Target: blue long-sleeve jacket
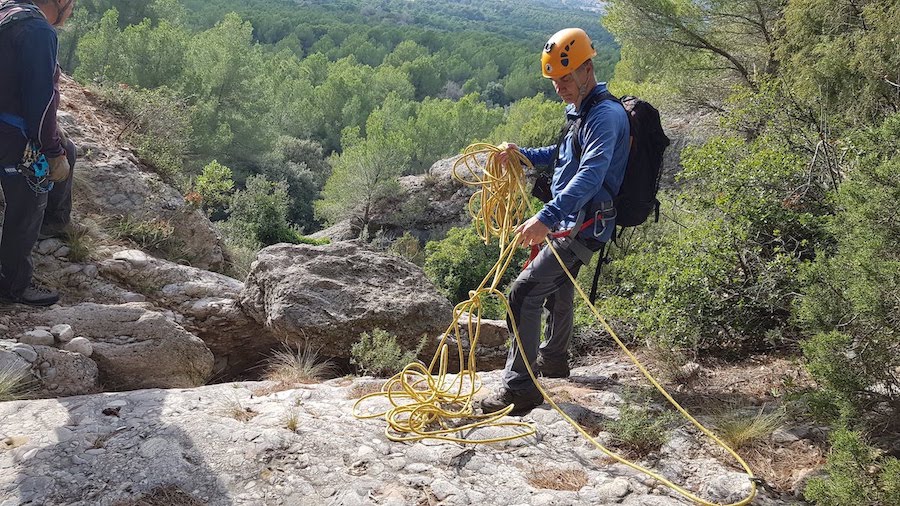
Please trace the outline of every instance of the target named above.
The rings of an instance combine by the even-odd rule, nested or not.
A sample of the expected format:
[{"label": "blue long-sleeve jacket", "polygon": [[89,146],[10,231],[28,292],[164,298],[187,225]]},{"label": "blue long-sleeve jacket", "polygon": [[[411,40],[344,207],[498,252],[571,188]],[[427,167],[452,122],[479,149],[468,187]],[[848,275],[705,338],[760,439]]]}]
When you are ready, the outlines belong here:
[{"label": "blue long-sleeve jacket", "polygon": [[[57,130],[57,111],[59,103],[58,81],[60,75],[57,62],[58,41],[56,31],[42,15],[37,17],[11,23],[0,32],[0,112],[23,119],[27,136],[49,158],[65,155],[65,151],[61,144]],[[17,127],[0,121],[0,163],[16,163],[21,157],[27,142]],[[4,9],[0,16],[8,14],[10,10]],[[21,1],[16,4],[31,4],[26,1]]]},{"label": "blue long-sleeve jacket", "polygon": [[[630,129],[627,114],[621,104],[611,100],[605,100],[591,107],[578,132],[570,132],[561,144],[553,175],[551,188],[553,197],[537,215],[538,219],[552,230],[572,226],[579,211],[585,207],[590,211],[600,209],[603,204],[613,200],[614,195],[610,195],[604,187],[604,183],[616,193],[620,188],[624,175],[629,153]],[[556,145],[537,148],[522,148],[521,152],[536,166],[552,165]],[[607,226],[596,239],[606,241],[610,240],[614,227],[614,222],[607,222]],[[577,135],[582,151],[579,163],[573,155],[573,135]],[[608,91],[605,83],[599,83],[595,88],[581,103],[585,103],[592,95]],[[577,119],[578,111],[570,103],[566,109],[567,119]],[[589,228],[583,234],[592,234],[593,230]]]}]

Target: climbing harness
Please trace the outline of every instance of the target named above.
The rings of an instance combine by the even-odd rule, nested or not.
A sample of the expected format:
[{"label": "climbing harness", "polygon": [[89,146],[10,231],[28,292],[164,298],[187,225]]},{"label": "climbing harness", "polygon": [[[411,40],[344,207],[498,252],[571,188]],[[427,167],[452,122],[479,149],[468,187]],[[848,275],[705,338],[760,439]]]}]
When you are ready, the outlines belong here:
[{"label": "climbing harness", "polygon": [[[386,418],[385,436],[394,441],[413,441],[428,439],[474,444],[507,441],[535,434],[536,428],[531,423],[503,420],[514,409],[513,405],[492,414],[475,414],[473,398],[482,386],[476,371],[475,353],[480,333],[484,300],[495,295],[506,308],[511,331],[522,356],[525,352],[507,300],[498,287],[503,274],[511,264],[517,248],[522,245],[521,235],[512,233],[525,220],[528,207],[528,193],[525,187],[524,167],[531,167],[530,161],[517,151],[506,151],[507,162],[500,164],[500,155],[504,148],[485,144],[473,144],[466,149],[453,168],[454,177],[466,184],[480,188],[469,200],[468,206],[477,233],[488,244],[493,237],[499,239],[500,251],[498,260],[476,289],[469,292],[470,298],[454,307],[453,321],[442,336],[435,355],[427,367],[419,363],[411,363],[384,384],[380,392],[364,396],[354,404],[353,415],[361,419]],[[653,478],[691,501],[704,506],[745,506],[756,496],[759,481],[743,459],[732,449],[679,405],[624,344],[589,299],[565,265],[548,236],[546,244],[596,318],[643,375],[681,415],[733,457],[747,473],[750,484],[749,494],[742,500],[726,505],[707,501],[651,470],[628,460],[603,446],[557,405],[540,384],[530,364],[525,360],[526,369],[543,397],[572,427],[613,460]],[[476,428],[514,428],[515,434],[478,438]],[[377,398],[386,399],[392,407],[380,412],[362,412],[361,406]],[[448,373],[451,342],[456,344],[460,373],[453,375]],[[464,350],[458,321],[467,313],[468,351]]]},{"label": "climbing harness", "polygon": [[[32,141],[28,140],[24,152],[20,161],[13,165],[0,167],[3,176],[16,176],[20,175],[24,177],[30,189],[37,194],[48,193],[53,189],[54,183],[49,179],[50,173],[50,167],[46,158]],[[6,113],[0,113],[0,122],[6,123],[17,128],[24,137],[28,139],[23,118]]]}]

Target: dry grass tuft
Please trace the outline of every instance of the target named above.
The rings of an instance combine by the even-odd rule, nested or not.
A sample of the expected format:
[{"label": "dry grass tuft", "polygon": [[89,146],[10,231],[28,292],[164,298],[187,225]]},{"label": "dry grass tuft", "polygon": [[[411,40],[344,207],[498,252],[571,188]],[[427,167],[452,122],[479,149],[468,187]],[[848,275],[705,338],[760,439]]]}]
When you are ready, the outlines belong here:
[{"label": "dry grass tuft", "polygon": [[319,360],[318,352],[310,349],[308,346],[301,350],[293,350],[285,344],[284,349],[273,353],[266,370],[265,379],[286,385],[317,383],[334,371],[334,366],[329,362]]},{"label": "dry grass tuft", "polygon": [[369,381],[365,382],[354,383],[347,393],[347,399],[358,399],[370,394],[380,392],[387,381]]},{"label": "dry grass tuft", "polygon": [[535,488],[563,491],[578,491],[588,484],[588,478],[586,472],[579,468],[568,468],[564,469],[556,468],[533,468],[527,479],[528,483]]},{"label": "dry grass tuft", "polygon": [[244,407],[237,397],[229,397],[224,399],[221,403],[220,413],[224,415],[242,422],[247,422],[259,414],[248,407]]},{"label": "dry grass tuft", "polygon": [[30,375],[27,369],[16,368],[10,364],[0,368],[0,402],[19,400],[27,398],[32,391],[33,387],[29,377]]},{"label": "dry grass tuft", "polygon": [[299,413],[296,408],[292,406],[286,410],[285,414],[283,419],[284,427],[292,432],[296,432],[299,427],[300,423],[299,417]]},{"label": "dry grass tuft", "polygon": [[208,503],[198,500],[175,485],[168,485],[155,488],[143,496],[125,501],[114,502],[112,506],[204,506]]},{"label": "dry grass tuft", "polygon": [[749,413],[745,410],[735,409],[728,409],[713,416],[713,424],[719,437],[734,449],[738,449],[750,446],[768,437],[784,423],[787,414],[782,410],[766,412],[764,405],[756,413]]}]

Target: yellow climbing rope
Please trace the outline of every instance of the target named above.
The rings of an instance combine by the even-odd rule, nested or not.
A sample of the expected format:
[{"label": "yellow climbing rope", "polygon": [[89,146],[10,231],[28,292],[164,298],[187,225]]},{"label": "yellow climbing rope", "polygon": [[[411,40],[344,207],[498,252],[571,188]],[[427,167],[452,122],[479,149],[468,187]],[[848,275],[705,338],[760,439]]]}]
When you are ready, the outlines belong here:
[{"label": "yellow climbing rope", "polygon": [[[493,238],[499,239],[500,249],[498,260],[476,289],[469,292],[470,298],[454,307],[453,320],[443,335],[431,363],[426,367],[419,363],[411,363],[384,384],[380,392],[367,395],[356,401],[353,412],[356,417],[365,419],[384,417],[387,422],[385,435],[393,441],[412,441],[430,439],[474,444],[506,441],[534,434],[536,430],[532,424],[504,419],[514,406],[486,415],[475,414],[473,398],[482,386],[476,372],[475,352],[480,334],[484,299],[496,296],[505,306],[519,353],[526,355],[504,294],[498,288],[503,274],[509,267],[522,238],[512,233],[527,217],[529,199],[525,183],[525,167],[531,167],[530,162],[516,150],[506,151],[504,146],[473,144],[465,150],[453,169],[453,176],[465,184],[478,187],[468,206],[477,232],[487,244]],[[681,415],[733,457],[746,472],[750,481],[750,492],[743,500],[726,505],[707,501],[651,470],[630,461],[600,444],[557,405],[540,384],[527,361],[528,372],[543,397],[560,415],[597,448],[616,461],[649,476],[687,498],[704,506],[744,506],[752,501],[757,491],[756,481],[750,468],[736,452],[682,408],[630,351],[594,306],[564,264],[548,238],[546,243],[593,314],[637,368]],[[514,434],[478,438],[477,428],[513,428]],[[391,406],[363,412],[361,406],[379,397]],[[455,345],[460,373],[450,373],[450,345]],[[466,352],[458,321],[467,314],[466,331],[469,340]],[[501,164],[500,154],[505,152],[507,161]]]}]

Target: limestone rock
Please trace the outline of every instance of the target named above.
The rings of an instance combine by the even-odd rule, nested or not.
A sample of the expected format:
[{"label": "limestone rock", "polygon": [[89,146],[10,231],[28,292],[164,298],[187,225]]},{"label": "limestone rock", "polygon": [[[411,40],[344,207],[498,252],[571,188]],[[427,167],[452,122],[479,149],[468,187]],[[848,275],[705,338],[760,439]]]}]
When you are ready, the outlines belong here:
[{"label": "limestone rock", "polygon": [[78,333],[90,339],[93,345],[92,359],[98,364],[102,383],[110,389],[169,388],[191,387],[204,384],[212,372],[213,356],[201,340],[167,318],[164,314],[146,309],[139,304],[109,305],[86,303],[71,307],[52,309],[40,314],[42,321],[52,324],[67,322],[78,329]]},{"label": "limestone rock", "polygon": [[58,341],[62,343],[66,343],[72,340],[75,336],[74,330],[72,329],[71,325],[64,324],[60,324],[55,326],[51,328],[51,332]]},{"label": "limestone rock", "polygon": [[93,352],[93,347],[90,341],[83,337],[76,337],[62,347],[64,350],[74,353],[78,353],[86,357],[90,357]]},{"label": "limestone rock", "polygon": [[137,250],[125,250],[114,254],[112,258],[99,264],[101,272],[106,276],[143,293],[156,303],[171,309],[186,317],[185,327],[203,340],[215,357],[215,375],[228,377],[242,374],[259,363],[279,345],[278,340],[261,325],[244,313],[238,302],[245,284],[227,276],[159,259]]},{"label": "limestone rock", "polygon": [[[477,370],[483,370],[500,369],[504,367],[508,353],[507,344],[510,338],[506,321],[498,320],[482,319],[481,324],[478,343],[475,350]],[[463,313],[458,320],[459,335],[465,354],[462,359],[467,360],[470,347],[470,338],[468,334],[469,318],[468,313]],[[450,350],[450,363],[454,370],[458,370],[459,364],[456,342],[456,335],[452,332],[447,340]],[[473,319],[472,325],[474,329],[476,323]]]},{"label": "limestone rock", "polygon": [[254,262],[240,302],[246,312],[281,338],[293,341],[306,340],[324,356],[349,357],[351,345],[357,341],[361,332],[380,328],[397,335],[400,343],[413,349],[424,335],[430,337],[444,332],[453,313],[449,302],[437,292],[418,267],[400,258],[366,250],[354,242],[341,242],[323,246],[277,244],[261,251]]},{"label": "limestone rock", "polygon": [[29,331],[23,334],[19,339],[19,342],[30,345],[37,345],[50,346],[54,344],[54,338],[53,334],[45,330],[38,329]]},{"label": "limestone rock", "polygon": [[40,381],[41,385],[35,395],[57,397],[95,393],[100,392],[99,371],[96,363],[83,354],[62,351],[52,347],[42,346],[35,346],[38,357],[37,362],[43,366],[36,375]]}]

